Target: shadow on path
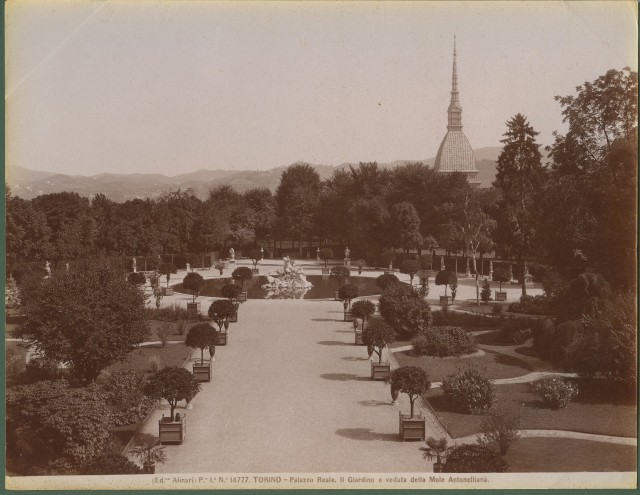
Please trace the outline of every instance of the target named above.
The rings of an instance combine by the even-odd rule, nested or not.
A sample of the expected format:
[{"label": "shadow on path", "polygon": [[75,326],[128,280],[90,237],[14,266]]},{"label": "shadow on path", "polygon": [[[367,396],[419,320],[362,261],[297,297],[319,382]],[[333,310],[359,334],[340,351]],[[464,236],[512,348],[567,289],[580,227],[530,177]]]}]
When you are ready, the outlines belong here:
[{"label": "shadow on path", "polygon": [[338,429],[335,433],[339,435],[350,439],[367,441],[378,440],[394,442],[399,442],[400,440],[398,433],[378,433],[366,428],[346,428],[344,429]]},{"label": "shadow on path", "polygon": [[371,378],[367,376],[368,377],[359,376],[354,374],[342,373],[329,373],[325,374],[321,374],[320,377],[327,380],[340,381],[371,381]]},{"label": "shadow on path", "polygon": [[356,357],[348,356],[346,357],[342,357],[341,359],[348,361],[367,361],[370,359],[366,357]]},{"label": "shadow on path", "polygon": [[317,344],[322,345],[332,346],[343,345],[352,345],[341,341],[318,341]]},{"label": "shadow on path", "polygon": [[344,320],[342,319],[321,318],[312,318],[311,321],[322,322],[341,322]]},{"label": "shadow on path", "polygon": [[388,402],[375,400],[366,400],[362,401],[358,401],[358,404],[362,406],[372,407],[383,406],[395,406],[389,400]]}]

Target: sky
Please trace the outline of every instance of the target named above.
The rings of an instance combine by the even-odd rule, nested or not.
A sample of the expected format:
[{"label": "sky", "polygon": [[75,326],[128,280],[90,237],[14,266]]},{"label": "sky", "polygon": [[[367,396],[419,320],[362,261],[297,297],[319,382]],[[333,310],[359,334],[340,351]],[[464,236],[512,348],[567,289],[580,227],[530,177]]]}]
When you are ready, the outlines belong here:
[{"label": "sky", "polygon": [[453,36],[457,36],[459,89],[464,131],[474,149],[499,145],[508,119],[522,112],[539,133],[538,143],[551,144],[553,130],[564,130],[560,107],[553,96],[573,94],[577,85],[591,81],[613,68],[637,67],[637,4],[632,2],[256,2],[52,1],[8,0],[5,17],[6,166],[82,175],[105,173],[160,173],[172,175],[203,169],[268,169],[300,161],[331,165],[363,161],[423,160],[434,156],[445,134],[451,86]]}]

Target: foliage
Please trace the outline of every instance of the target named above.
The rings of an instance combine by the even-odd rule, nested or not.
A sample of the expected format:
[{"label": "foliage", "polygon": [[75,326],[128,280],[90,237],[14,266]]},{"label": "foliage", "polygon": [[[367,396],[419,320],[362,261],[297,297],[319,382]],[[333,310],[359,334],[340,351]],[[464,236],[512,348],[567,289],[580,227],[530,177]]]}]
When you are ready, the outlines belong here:
[{"label": "foliage", "polygon": [[577,386],[558,378],[547,379],[541,380],[532,384],[532,388],[545,405],[554,409],[564,408],[578,393],[578,389]]},{"label": "foliage", "polygon": [[149,358],[150,368],[153,373],[157,371],[161,368],[162,362],[159,356],[158,355],[154,355]]},{"label": "foliage", "polygon": [[193,303],[195,301],[205,284],[204,278],[199,274],[194,272],[190,272],[184,277],[182,285],[184,289],[191,291],[193,296]]},{"label": "foliage", "polygon": [[98,455],[82,466],[79,473],[83,475],[113,475],[136,474],[140,474],[141,470],[138,466],[121,453],[109,450]]},{"label": "foliage", "polygon": [[404,336],[411,337],[428,329],[431,322],[431,311],[428,303],[410,287],[403,284],[393,284],[385,289],[379,299],[379,307],[380,313],[387,323],[392,326],[397,333]]},{"label": "foliage", "polygon": [[465,330],[460,327],[446,326],[433,326],[425,332],[417,335],[411,340],[414,353],[419,356],[430,356],[439,357],[458,356],[475,352],[477,346],[473,338]]},{"label": "foliage", "polygon": [[146,282],[146,277],[144,273],[140,272],[132,272],[128,274],[127,279],[131,284],[136,285],[144,285]]},{"label": "foliage", "polygon": [[450,473],[481,473],[508,472],[508,465],[502,456],[497,452],[492,449],[482,445],[472,444],[468,445],[463,445],[453,448],[447,456],[443,468],[443,472]]},{"label": "foliage", "polygon": [[434,437],[430,437],[425,440],[427,447],[421,447],[420,450],[423,451],[423,458],[430,460],[434,460],[435,458],[437,464],[442,464],[442,460],[446,455],[447,451],[453,448],[448,446],[448,442],[446,438],[435,439]]},{"label": "foliage", "polygon": [[225,322],[236,313],[236,309],[234,305],[230,300],[226,299],[219,299],[214,301],[213,301],[209,308],[208,313],[209,317],[213,319],[217,323],[219,327],[219,331],[222,331],[223,326]]},{"label": "foliage", "polygon": [[169,335],[171,335],[173,328],[171,324],[166,322],[161,324],[157,330],[157,334],[163,348],[165,348],[168,342]]},{"label": "foliage", "polygon": [[122,361],[149,333],[144,310],[145,297],[141,289],[128,283],[117,270],[95,262],[84,262],[76,265],[68,271],[57,271],[51,277],[32,287],[25,294],[24,312],[26,319],[23,330],[29,341],[40,352],[52,359],[70,364],[74,376],[87,383],[94,381],[102,369],[115,362]]},{"label": "foliage", "polygon": [[457,283],[457,275],[454,271],[448,270],[439,271],[436,275],[435,280],[436,285],[445,285],[445,297],[447,294],[447,287],[454,283]]},{"label": "foliage", "polygon": [[558,317],[560,321],[573,320],[581,319],[584,315],[593,315],[604,305],[605,301],[611,297],[611,290],[609,285],[605,279],[599,274],[593,273],[582,273],[571,280],[561,292],[559,296]]},{"label": "foliage", "polygon": [[532,335],[532,328],[540,325],[539,321],[523,318],[514,318],[506,320],[498,334],[498,340],[505,343],[519,345],[524,344]]},{"label": "foliage", "polygon": [[481,299],[485,304],[489,304],[487,303],[492,300],[491,289],[491,285],[488,279],[485,278],[482,285],[481,298]]},{"label": "foliage", "polygon": [[489,379],[475,367],[469,366],[464,370],[460,370],[445,377],[442,383],[442,388],[445,399],[454,407],[460,411],[469,414],[483,414],[491,409],[496,399],[493,385]]},{"label": "foliage", "polygon": [[239,281],[241,285],[242,289],[244,289],[244,282],[253,279],[253,274],[250,268],[246,267],[237,267],[232,273],[232,277],[235,281]]},{"label": "foliage", "polygon": [[214,269],[219,271],[219,272],[221,275],[223,271],[226,267],[225,263],[221,260],[217,260],[214,265]]},{"label": "foliage", "polygon": [[392,389],[408,395],[410,401],[411,409],[410,415],[412,419],[414,415],[414,403],[417,397],[427,392],[431,385],[428,375],[422,368],[411,366],[403,366],[393,370],[390,375],[388,381]]},{"label": "foliage", "polygon": [[379,358],[379,363],[382,363],[382,353],[384,348],[395,341],[396,336],[394,330],[387,324],[379,319],[375,319],[363,330],[362,337],[363,343],[368,346],[372,346]]},{"label": "foliage", "polygon": [[215,329],[208,323],[204,322],[192,326],[187,334],[185,341],[185,345],[192,348],[197,348],[201,350],[201,364],[204,364],[204,349],[214,346],[217,342],[217,337]]},{"label": "foliage", "polygon": [[177,267],[174,265],[170,263],[161,263],[158,267],[158,271],[160,274],[165,276],[166,278],[167,288],[169,283],[171,274],[173,274],[177,273]]},{"label": "foliage", "polygon": [[357,286],[349,283],[341,286],[338,292],[338,296],[340,300],[344,301],[348,301],[350,305],[351,300],[358,296],[359,290]]},{"label": "foliage", "polygon": [[451,296],[454,301],[456,297],[458,284],[456,279],[456,281],[453,282],[449,284],[449,287],[451,291]]},{"label": "foliage", "polygon": [[243,291],[241,287],[235,284],[227,284],[222,287],[221,291],[221,295],[226,298],[233,301],[238,298]]},{"label": "foliage", "polygon": [[166,462],[167,458],[165,447],[158,442],[143,442],[142,444],[138,444],[133,447],[130,452],[132,456],[136,457],[142,464],[147,465],[158,463],[163,464]]},{"label": "foliage", "polygon": [[511,274],[507,268],[501,265],[499,265],[494,268],[492,276],[492,281],[499,282],[500,285],[499,290],[502,291],[502,283],[510,282],[511,278]]},{"label": "foliage", "polygon": [[376,285],[382,289],[382,290],[386,289],[389,285],[396,284],[400,282],[396,276],[392,274],[384,274],[376,277]]},{"label": "foliage", "polygon": [[407,250],[416,248],[420,246],[422,242],[422,237],[420,233],[420,218],[416,209],[413,204],[406,202],[397,203],[392,205],[390,209],[389,230],[392,239],[400,244],[400,246]]},{"label": "foliage", "polygon": [[148,380],[144,387],[145,394],[156,399],[164,399],[170,404],[170,417],[173,421],[176,406],[179,401],[195,397],[201,388],[200,384],[192,374],[184,368],[176,367],[165,367],[152,375]]},{"label": "foliage", "polygon": [[144,419],[153,406],[153,400],[145,396],[143,391],[144,383],[144,374],[131,370],[125,370],[110,373],[105,380],[103,380],[94,386],[100,391],[105,403],[111,408],[115,426],[122,426],[135,423]]},{"label": "foliage", "polygon": [[410,283],[412,286],[413,279],[416,274],[420,269],[420,264],[418,260],[411,259],[407,259],[402,262],[400,268],[400,272],[404,274],[408,274],[410,278]]},{"label": "foliage", "polygon": [[189,311],[185,308],[176,303],[172,305],[160,308],[145,308],[145,319],[149,320],[170,321],[174,322],[177,321],[187,321],[202,320],[203,316]]},{"label": "foliage", "polygon": [[550,310],[547,298],[543,295],[530,296],[528,295],[522,295],[519,302],[511,303],[508,308],[508,312],[535,315],[545,315],[550,313]]},{"label": "foliage", "polygon": [[362,320],[362,328],[364,329],[366,321],[375,313],[375,304],[369,300],[364,299],[354,302],[351,308],[351,312],[354,318],[358,318]]},{"label": "foliage", "polygon": [[263,252],[257,249],[254,249],[249,252],[249,256],[251,259],[255,269],[256,268],[259,261],[263,259]]},{"label": "foliage", "polygon": [[340,287],[347,282],[350,276],[350,269],[342,265],[337,266],[333,266],[330,272],[330,277],[336,279],[338,282],[338,286]]},{"label": "foliage", "polygon": [[71,389],[66,381],[45,381],[32,384],[12,387],[7,390],[6,403],[7,433],[7,452],[9,456],[29,459],[29,468],[44,467],[56,471],[55,465],[70,467],[79,466],[90,460],[101,452],[110,436],[110,430],[114,425],[114,417],[100,390],[94,387]]},{"label": "foliage", "polygon": [[383,252],[380,256],[380,260],[382,264],[386,267],[387,266],[392,267],[397,255],[395,251],[391,250]]},{"label": "foliage", "polygon": [[436,326],[457,326],[465,328],[493,328],[496,324],[495,320],[491,317],[480,314],[465,313],[453,311],[440,311],[432,311],[432,323]]},{"label": "foliage", "polygon": [[480,429],[482,434],[478,436],[478,444],[488,446],[497,446],[499,451],[502,456],[506,455],[511,445],[519,439],[520,435],[520,419],[501,409],[496,409],[481,423]]},{"label": "foliage", "polygon": [[36,356],[25,364],[25,371],[24,378],[27,383],[49,380],[57,380],[64,377],[67,371],[59,366],[59,362],[56,361],[43,356]]},{"label": "foliage", "polygon": [[326,248],[321,248],[319,253],[319,257],[324,260],[325,264],[325,269],[327,266],[328,260],[333,257],[333,251],[329,248],[324,247]]},{"label": "foliage", "polygon": [[533,347],[542,357],[550,357],[555,350],[556,345],[556,327],[554,321],[546,317],[545,319],[537,321],[535,325],[532,326]]}]

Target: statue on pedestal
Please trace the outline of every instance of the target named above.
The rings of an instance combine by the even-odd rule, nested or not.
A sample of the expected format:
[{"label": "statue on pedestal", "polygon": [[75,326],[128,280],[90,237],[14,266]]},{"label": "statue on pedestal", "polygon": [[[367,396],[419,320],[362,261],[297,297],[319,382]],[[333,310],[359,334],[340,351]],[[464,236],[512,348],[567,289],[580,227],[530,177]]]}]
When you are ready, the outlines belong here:
[{"label": "statue on pedestal", "polygon": [[186,270],[187,272],[191,271],[191,267],[190,263],[187,262],[186,265]]},{"label": "statue on pedestal", "polygon": [[133,262],[132,264],[133,268],[133,272],[136,273],[137,271],[137,262],[135,257],[133,257]]},{"label": "statue on pedestal", "polygon": [[345,252],[345,260],[349,260],[350,258],[350,251],[348,247],[346,247],[344,254]]},{"label": "statue on pedestal", "polygon": [[445,270],[445,265],[444,258],[445,257],[441,256],[440,265],[440,270],[443,271]]},{"label": "statue on pedestal", "polygon": [[49,261],[46,261],[45,264],[45,268],[46,274],[47,272],[46,278],[49,278],[51,275],[51,269]]},{"label": "statue on pedestal", "polygon": [[233,247],[229,249],[229,256],[231,260],[235,260],[235,251]]}]

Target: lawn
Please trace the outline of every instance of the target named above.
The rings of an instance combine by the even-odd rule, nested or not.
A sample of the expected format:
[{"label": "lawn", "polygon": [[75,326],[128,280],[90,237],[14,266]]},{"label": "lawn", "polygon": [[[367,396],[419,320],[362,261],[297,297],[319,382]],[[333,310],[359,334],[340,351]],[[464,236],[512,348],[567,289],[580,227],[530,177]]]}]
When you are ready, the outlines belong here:
[{"label": "lawn", "polygon": [[[635,472],[637,468],[637,460],[636,447],[602,442],[561,438],[520,438],[510,449],[505,457],[512,472]],[[558,453],[568,453],[572,455],[563,455]]]},{"label": "lawn", "polygon": [[[521,429],[556,429],[616,436],[635,437],[637,424],[635,400],[630,397],[626,399],[612,396],[604,386],[597,389],[589,389],[585,386],[579,396],[562,409],[555,410],[544,407],[535,394],[531,392],[529,384],[496,385],[497,406],[511,414],[521,418]],[[454,439],[480,432],[480,425],[486,416],[464,414],[452,411],[444,399],[440,388],[427,392],[426,397],[445,427]]]},{"label": "lawn", "polygon": [[115,363],[108,367],[105,371],[111,371],[132,370],[148,374],[152,373],[152,361],[156,360],[159,369],[165,366],[181,366],[193,350],[180,343],[178,344],[169,344],[163,348],[159,345],[141,347],[129,353],[128,358],[123,362],[119,363]]},{"label": "lawn", "polygon": [[417,366],[423,368],[429,375],[431,382],[440,382],[449,374],[469,365],[477,366],[492,379],[509,378],[526,375],[534,370],[526,361],[511,356],[487,350],[483,350],[484,355],[475,357],[445,358],[427,357],[417,357],[412,355],[412,351],[405,351],[395,352],[394,355],[400,366]]}]

